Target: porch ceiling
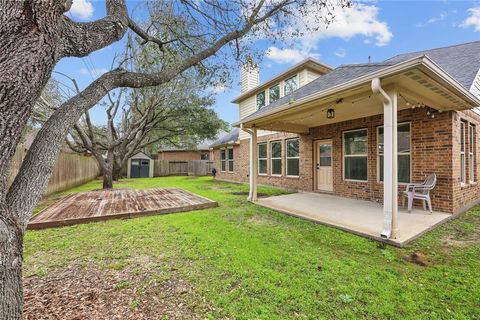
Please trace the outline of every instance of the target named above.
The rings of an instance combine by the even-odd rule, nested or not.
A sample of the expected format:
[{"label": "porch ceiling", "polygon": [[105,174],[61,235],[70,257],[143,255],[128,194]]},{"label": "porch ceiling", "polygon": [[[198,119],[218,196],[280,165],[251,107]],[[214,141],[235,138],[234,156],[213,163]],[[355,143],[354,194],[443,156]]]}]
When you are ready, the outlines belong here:
[{"label": "porch ceiling", "polygon": [[[379,114],[383,114],[383,103],[372,93],[370,80],[361,84],[323,97],[297,105],[293,102],[288,106],[277,111],[243,123],[244,127],[254,127],[267,130],[301,133],[307,133],[310,128]],[[398,110],[410,108],[414,105],[424,105],[441,111],[470,109],[475,106],[465,100],[450,84],[435,76],[432,71],[422,66],[417,67],[388,76],[382,78],[382,86],[387,90],[396,89],[398,96]],[[334,107],[335,115],[334,119],[327,119],[326,110]]]}]

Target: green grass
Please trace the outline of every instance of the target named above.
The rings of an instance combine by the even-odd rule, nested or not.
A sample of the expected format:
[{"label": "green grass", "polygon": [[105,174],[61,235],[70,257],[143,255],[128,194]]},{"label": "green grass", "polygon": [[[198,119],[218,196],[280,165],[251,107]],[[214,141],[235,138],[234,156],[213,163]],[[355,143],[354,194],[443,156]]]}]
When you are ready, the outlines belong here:
[{"label": "green grass", "polygon": [[[245,195],[233,195],[232,192],[249,191],[247,186],[214,181],[210,178],[170,177],[165,178],[122,180],[116,187],[144,188],[178,186],[219,202],[219,207],[200,211],[146,217],[128,220],[117,220],[39,231],[28,231],[25,240],[25,275],[44,275],[58,268],[74,264],[82,266],[93,264],[99,267],[120,270],[148,265],[151,276],[161,280],[169,279],[175,271],[194,288],[189,301],[190,307],[209,318],[262,319],[480,319],[480,209],[476,208],[402,249],[386,246],[364,238],[282,214],[247,202]],[[425,267],[406,261],[404,257],[415,252],[427,256],[430,265]],[[100,181],[95,181],[62,193],[77,192],[100,188]],[[277,189],[261,187],[258,192],[274,195],[284,192]],[[205,302],[212,307],[207,310],[201,307]],[[119,288],[130,285],[122,282]],[[140,267],[136,272],[143,273]]]}]

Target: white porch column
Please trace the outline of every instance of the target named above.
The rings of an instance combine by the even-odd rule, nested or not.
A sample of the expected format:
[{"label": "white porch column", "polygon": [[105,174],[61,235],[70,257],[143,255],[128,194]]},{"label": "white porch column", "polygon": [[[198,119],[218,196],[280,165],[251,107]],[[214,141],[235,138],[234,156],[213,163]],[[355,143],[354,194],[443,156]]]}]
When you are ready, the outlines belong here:
[{"label": "white porch column", "polygon": [[390,90],[388,94],[383,90],[379,78],[372,80],[372,91],[380,97],[384,106],[384,164],[383,180],[384,184],[384,195],[383,199],[384,213],[384,225],[381,234],[382,238],[392,238],[394,239],[398,237],[398,183],[397,144],[398,140],[397,133],[397,93],[395,89]]},{"label": "white porch column", "polygon": [[244,128],[241,124],[241,129],[246,132],[250,134],[249,167],[249,182],[250,188],[249,193],[248,200],[253,202],[257,201],[257,189],[258,161],[258,157],[257,152],[258,154],[257,143],[257,128],[248,129]]},{"label": "white porch column", "polygon": [[250,140],[250,158],[249,156],[250,162],[250,190],[248,200],[253,202],[257,201],[257,176],[258,170],[257,165],[258,167],[257,144],[257,128],[252,128],[250,132],[251,135]]}]

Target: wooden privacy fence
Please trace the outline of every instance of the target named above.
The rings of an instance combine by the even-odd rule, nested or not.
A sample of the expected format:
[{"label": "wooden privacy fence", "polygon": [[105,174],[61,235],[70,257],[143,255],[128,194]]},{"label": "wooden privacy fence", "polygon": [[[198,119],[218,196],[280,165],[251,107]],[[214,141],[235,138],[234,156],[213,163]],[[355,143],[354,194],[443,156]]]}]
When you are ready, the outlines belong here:
[{"label": "wooden privacy fence", "polygon": [[[48,185],[45,195],[50,194],[68,189],[72,187],[80,185],[94,179],[100,175],[100,171],[97,162],[94,158],[71,153],[65,153],[61,152],[58,158],[51,176]],[[21,147],[18,147],[12,161],[9,172],[8,187],[12,183],[19,170],[26,153],[25,149]]]},{"label": "wooden privacy fence", "polygon": [[214,166],[214,162],[207,160],[188,160],[184,161],[162,160],[154,160],[154,177],[171,176],[178,175],[201,176],[210,175],[212,170]]}]

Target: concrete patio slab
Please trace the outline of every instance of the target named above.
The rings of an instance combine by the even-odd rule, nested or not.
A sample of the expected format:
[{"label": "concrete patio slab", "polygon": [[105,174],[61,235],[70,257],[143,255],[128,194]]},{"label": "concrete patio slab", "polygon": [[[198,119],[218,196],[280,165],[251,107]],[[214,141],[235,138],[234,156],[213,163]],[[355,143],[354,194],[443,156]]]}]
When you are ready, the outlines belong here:
[{"label": "concrete patio slab", "polygon": [[383,207],[378,203],[367,201],[346,198],[325,194],[301,192],[303,193],[298,193],[258,199],[257,205],[273,209],[294,216],[337,228],[362,236],[394,245],[400,247],[404,245],[452,218],[453,214],[438,212],[431,213],[418,209],[414,209],[410,214],[405,208],[399,207],[398,221],[399,227],[399,235],[397,239],[384,239],[380,237],[383,225]]}]

